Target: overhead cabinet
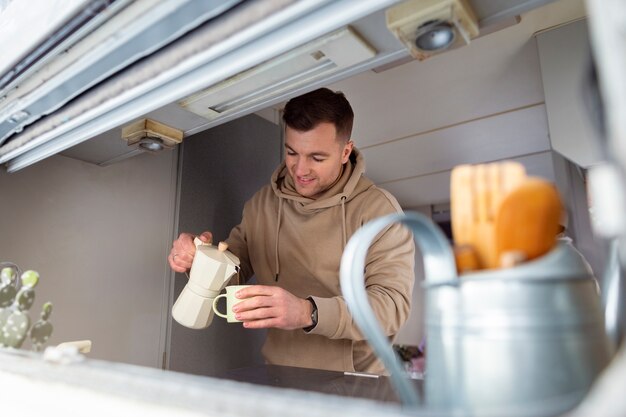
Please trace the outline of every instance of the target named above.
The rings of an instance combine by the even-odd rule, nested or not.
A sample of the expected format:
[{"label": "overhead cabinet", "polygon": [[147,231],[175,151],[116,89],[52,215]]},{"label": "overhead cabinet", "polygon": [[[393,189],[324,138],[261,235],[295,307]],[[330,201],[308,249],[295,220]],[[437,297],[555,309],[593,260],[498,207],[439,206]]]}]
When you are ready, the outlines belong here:
[{"label": "overhead cabinet", "polygon": [[597,109],[593,98],[589,94],[589,82],[592,58],[589,43],[586,19],[538,34],[537,39],[551,144],[553,149],[565,157],[583,168],[587,168],[600,162],[599,145],[599,133],[592,120],[593,114]]}]

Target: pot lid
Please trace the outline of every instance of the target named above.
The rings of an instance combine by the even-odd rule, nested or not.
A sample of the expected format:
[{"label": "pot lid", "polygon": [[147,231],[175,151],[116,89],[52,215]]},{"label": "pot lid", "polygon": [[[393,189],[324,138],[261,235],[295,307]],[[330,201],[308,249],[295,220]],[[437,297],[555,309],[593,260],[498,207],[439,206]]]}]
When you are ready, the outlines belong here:
[{"label": "pot lid", "polygon": [[224,242],[219,242],[218,246],[214,246],[210,244],[206,243],[202,241],[197,237],[193,240],[197,250],[202,251],[202,253],[218,262],[224,263],[230,265],[239,266],[240,262],[239,258],[226,249],[228,249],[228,244]]}]

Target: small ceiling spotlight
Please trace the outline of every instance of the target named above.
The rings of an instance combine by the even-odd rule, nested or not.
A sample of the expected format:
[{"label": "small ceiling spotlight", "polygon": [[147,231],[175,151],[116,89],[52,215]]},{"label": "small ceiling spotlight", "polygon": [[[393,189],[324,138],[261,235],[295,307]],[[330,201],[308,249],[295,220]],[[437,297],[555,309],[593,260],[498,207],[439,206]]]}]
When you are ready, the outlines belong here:
[{"label": "small ceiling spotlight", "polygon": [[183,131],[166,125],[162,123],[149,119],[140,119],[122,128],[122,138],[126,141],[128,145],[141,150],[152,152],[158,152],[165,149],[172,149],[178,144],[182,142],[184,134]]},{"label": "small ceiling spotlight", "polygon": [[443,50],[447,48],[455,41],[455,32],[453,27],[449,22],[438,20],[423,23],[418,29],[416,35],[415,44],[419,50],[431,52]]},{"label": "small ceiling spotlight", "polygon": [[138,147],[144,150],[151,152],[157,152],[163,150],[165,147],[163,142],[161,139],[152,137],[145,137],[140,139],[138,143]]},{"label": "small ceiling spotlight", "polygon": [[405,46],[414,58],[423,60],[437,54],[469,44],[470,40],[479,35],[479,28],[477,19],[470,5],[468,0],[406,0],[386,10],[386,23],[388,28]]}]

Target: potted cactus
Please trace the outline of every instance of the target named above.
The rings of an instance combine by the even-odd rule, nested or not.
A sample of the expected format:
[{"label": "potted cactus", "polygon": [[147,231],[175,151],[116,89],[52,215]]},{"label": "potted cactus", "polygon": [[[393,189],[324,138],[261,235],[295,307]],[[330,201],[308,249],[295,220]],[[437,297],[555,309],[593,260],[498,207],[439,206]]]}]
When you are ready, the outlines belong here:
[{"label": "potted cactus", "polygon": [[32,350],[41,351],[51,335],[53,327],[49,320],[52,310],[52,305],[49,301],[43,305],[39,320],[32,325],[28,312],[32,306],[35,298],[35,288],[39,281],[39,275],[36,271],[28,270],[20,274],[19,268],[14,264],[5,262],[0,264],[0,347],[21,348],[26,338],[30,337],[32,344]]}]

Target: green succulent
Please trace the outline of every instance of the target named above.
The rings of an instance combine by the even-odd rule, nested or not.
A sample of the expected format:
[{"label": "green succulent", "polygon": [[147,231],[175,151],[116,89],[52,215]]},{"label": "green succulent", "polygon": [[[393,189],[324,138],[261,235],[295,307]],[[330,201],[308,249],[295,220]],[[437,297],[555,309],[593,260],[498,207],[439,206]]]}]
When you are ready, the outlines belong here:
[{"label": "green succulent", "polygon": [[35,270],[26,271],[20,275],[21,286],[16,285],[15,281],[19,269],[13,264],[5,263],[13,266],[0,269],[0,346],[4,347],[21,348],[26,336],[30,336],[33,350],[40,352],[52,333],[53,327],[48,320],[52,312],[52,305],[49,301],[43,305],[39,320],[31,326],[28,310],[32,307],[35,297],[34,287],[38,284],[40,276]]},{"label": "green succulent", "polygon": [[21,276],[22,285],[29,288],[33,288],[38,284],[39,280],[39,276],[38,272],[31,270],[26,270]]},{"label": "green succulent", "polygon": [[48,320],[52,311],[52,305],[49,301],[42,306],[41,318],[32,326],[29,334],[31,339],[32,345],[33,350],[37,351],[41,351],[43,349],[43,345],[47,342],[52,333],[53,329],[52,324]]},{"label": "green succulent", "polygon": [[4,267],[0,272],[0,282],[3,284],[8,284],[6,285],[13,284],[15,281],[16,277],[16,273],[13,267]]}]

